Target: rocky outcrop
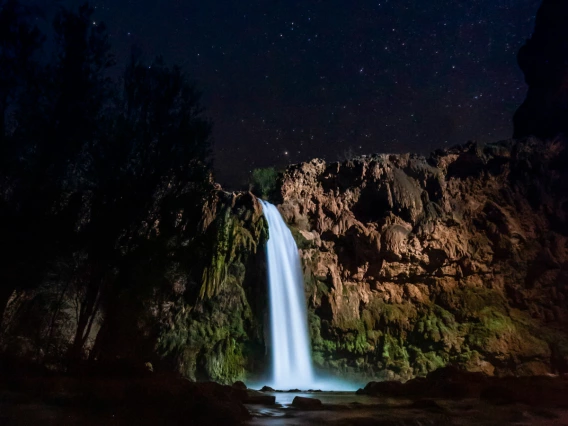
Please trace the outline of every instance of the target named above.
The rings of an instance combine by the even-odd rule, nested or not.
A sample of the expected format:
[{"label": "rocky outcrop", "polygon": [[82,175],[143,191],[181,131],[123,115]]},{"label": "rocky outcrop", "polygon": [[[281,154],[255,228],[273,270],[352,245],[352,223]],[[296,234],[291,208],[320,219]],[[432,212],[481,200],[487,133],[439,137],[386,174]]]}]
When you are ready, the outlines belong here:
[{"label": "rocky outcrop", "polygon": [[316,365],[343,375],[398,379],[421,376],[448,364],[492,375],[532,375],[568,371],[568,169],[568,151],[563,140],[545,142],[531,139],[478,146],[474,143],[435,153],[428,158],[411,155],[375,155],[332,164],[317,160],[289,167],[283,176],[281,212],[292,229],[301,251],[307,288],[310,328]]},{"label": "rocky outcrop", "polygon": [[312,398],[297,396],[293,399],[292,404],[292,406],[301,409],[305,409],[309,410],[314,409],[321,409],[323,406],[321,400],[314,398]]},{"label": "rocky outcrop", "polygon": [[544,0],[537,14],[535,30],[533,35],[520,50],[518,56],[518,63],[525,76],[526,83],[529,87],[526,99],[516,113],[514,119],[514,137],[520,138],[532,135],[542,138],[551,138],[560,133],[568,134],[568,27],[566,23],[568,19],[568,3],[564,1],[552,0]]},{"label": "rocky outcrop", "polygon": [[[193,380],[212,380],[228,384],[247,377],[247,372],[263,372],[266,358],[264,327],[266,304],[264,252],[262,248],[267,237],[267,228],[259,201],[251,193],[229,193],[218,190],[203,208],[199,234],[186,231],[198,224],[181,221],[184,206],[178,213],[157,208],[150,221],[156,226],[144,232],[136,243],[142,255],[134,251],[125,255],[121,271],[103,295],[105,301],[90,321],[82,361],[102,363],[123,360],[125,365],[150,363],[159,371],[174,370]],[[60,371],[69,371],[67,353],[73,341],[82,304],[81,289],[72,279],[62,274],[55,274],[53,278],[32,289],[14,291],[8,303],[0,329],[0,355],[5,359],[22,361]],[[76,253],[77,262],[81,262],[81,253]]]}]

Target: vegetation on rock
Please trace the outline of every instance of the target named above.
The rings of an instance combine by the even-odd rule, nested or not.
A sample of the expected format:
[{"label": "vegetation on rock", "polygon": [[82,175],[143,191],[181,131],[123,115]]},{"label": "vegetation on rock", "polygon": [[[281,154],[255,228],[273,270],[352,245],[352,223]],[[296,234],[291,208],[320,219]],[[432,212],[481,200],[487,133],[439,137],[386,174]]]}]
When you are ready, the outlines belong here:
[{"label": "vegetation on rock", "polygon": [[264,337],[262,320],[265,310],[262,298],[266,293],[259,285],[264,283],[263,255],[256,250],[268,239],[267,226],[258,200],[247,194],[236,195],[221,193],[216,205],[217,215],[203,236],[206,243],[204,250],[205,267],[198,294],[193,298],[188,298],[188,294],[182,294],[161,318],[163,323],[158,340],[158,353],[172,361],[185,376],[194,379],[214,380],[223,383],[232,383],[237,380],[245,380],[248,372],[260,372],[258,367],[264,365]]},{"label": "vegetation on rock", "polygon": [[271,200],[276,197],[277,197],[279,189],[279,172],[273,167],[269,167],[267,168],[258,168],[253,170],[250,179],[250,191],[257,196],[265,200]]}]

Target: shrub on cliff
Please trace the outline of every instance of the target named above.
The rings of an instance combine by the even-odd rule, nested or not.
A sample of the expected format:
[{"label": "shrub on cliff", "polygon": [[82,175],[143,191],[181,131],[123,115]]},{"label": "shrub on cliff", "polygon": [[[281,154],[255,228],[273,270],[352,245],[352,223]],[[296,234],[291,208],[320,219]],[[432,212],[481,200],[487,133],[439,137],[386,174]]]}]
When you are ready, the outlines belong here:
[{"label": "shrub on cliff", "polygon": [[250,191],[257,196],[263,199],[269,200],[275,196],[279,188],[278,179],[279,181],[279,172],[273,167],[266,168],[260,168],[254,169],[250,178]]}]

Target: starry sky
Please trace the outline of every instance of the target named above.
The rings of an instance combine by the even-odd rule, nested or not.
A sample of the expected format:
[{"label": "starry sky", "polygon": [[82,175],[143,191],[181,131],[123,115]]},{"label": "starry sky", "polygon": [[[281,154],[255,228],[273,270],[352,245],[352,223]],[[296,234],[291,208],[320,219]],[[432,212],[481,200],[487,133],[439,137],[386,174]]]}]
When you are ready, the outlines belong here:
[{"label": "starry sky", "polygon": [[[120,68],[126,62],[133,43],[142,48],[148,60],[161,53],[168,62],[180,64],[199,86],[208,115],[214,122],[214,155],[217,180],[229,188],[241,185],[254,167],[281,166],[318,157],[332,162],[353,154],[417,152],[425,155],[435,149],[473,140],[488,142],[508,138],[512,133],[512,115],[526,95],[526,85],[516,62],[516,52],[532,32],[540,0],[203,0],[97,0],[90,3],[96,7],[95,20],[106,22]],[[78,0],[65,0],[58,3],[76,7],[83,2]]]}]

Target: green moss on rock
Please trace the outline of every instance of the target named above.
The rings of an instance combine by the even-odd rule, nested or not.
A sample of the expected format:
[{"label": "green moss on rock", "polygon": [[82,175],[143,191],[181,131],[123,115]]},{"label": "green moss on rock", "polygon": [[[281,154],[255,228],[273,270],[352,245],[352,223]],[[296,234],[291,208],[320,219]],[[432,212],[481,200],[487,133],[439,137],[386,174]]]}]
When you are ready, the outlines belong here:
[{"label": "green moss on rock", "polygon": [[202,282],[195,298],[188,291],[166,306],[169,320],[161,329],[157,345],[158,352],[162,357],[173,360],[182,374],[191,379],[213,380],[223,383],[231,383],[237,380],[243,380],[257,362],[257,358],[264,355],[258,353],[263,346],[261,331],[264,305],[258,305],[254,312],[244,288],[254,284],[246,281],[250,270],[259,264],[259,256],[263,254],[257,249],[264,244],[268,236],[266,222],[254,198],[243,194],[229,199],[222,199],[217,214],[205,234],[204,257],[211,260],[204,267]]}]

